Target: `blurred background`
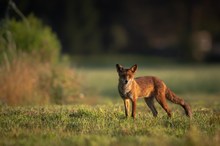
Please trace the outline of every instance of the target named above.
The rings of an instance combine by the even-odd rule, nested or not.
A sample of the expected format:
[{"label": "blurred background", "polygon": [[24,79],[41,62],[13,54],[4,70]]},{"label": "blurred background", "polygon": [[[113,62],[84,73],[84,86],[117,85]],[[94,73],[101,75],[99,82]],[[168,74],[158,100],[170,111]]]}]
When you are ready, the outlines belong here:
[{"label": "blurred background", "polygon": [[[62,45],[62,53],[73,55],[79,54],[83,55],[100,54],[142,54],[166,57],[183,60],[210,61],[215,62],[220,60],[220,2],[215,0],[178,0],[180,1],[170,0],[166,1],[162,0],[139,0],[135,1],[131,0],[66,0],[63,1],[57,0],[46,2],[43,0],[14,0],[14,2],[22,13],[26,16],[32,13],[46,24],[50,26],[57,35]],[[13,17],[20,19],[18,15],[8,5],[9,0],[1,0],[0,5],[0,18]]]},{"label": "blurred background", "polygon": [[[129,67],[137,62],[141,70],[136,75],[153,75],[158,76],[164,80],[174,91],[187,97],[191,100],[189,97],[205,98],[207,94],[212,98],[217,98],[220,94],[220,70],[219,66],[220,58],[220,1],[212,0],[136,0],[55,0],[51,1],[35,0],[0,0],[0,13],[1,27],[0,32],[1,36],[0,41],[0,60],[1,66],[0,71],[1,77],[0,81],[1,103],[14,105],[21,104],[25,101],[25,104],[36,103],[40,104],[49,103],[55,103],[59,104],[75,102],[76,97],[86,101],[90,97],[118,97],[117,88],[117,75],[114,64],[119,63]],[[92,102],[97,98],[90,98]]]}]

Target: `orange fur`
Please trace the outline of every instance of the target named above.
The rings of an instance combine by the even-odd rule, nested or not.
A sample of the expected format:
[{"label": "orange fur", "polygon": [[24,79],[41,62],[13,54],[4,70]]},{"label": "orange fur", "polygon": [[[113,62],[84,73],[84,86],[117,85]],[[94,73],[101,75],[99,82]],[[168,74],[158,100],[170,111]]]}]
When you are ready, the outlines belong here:
[{"label": "orange fur", "polygon": [[126,69],[122,66],[118,64],[116,64],[117,71],[119,76],[119,80],[118,87],[119,93],[123,100],[124,100],[125,112],[126,117],[128,117],[129,111],[129,105],[131,100],[132,106],[132,117],[135,118],[136,108],[136,100],[139,98],[143,98],[155,117],[156,117],[158,113],[154,105],[154,97],[157,101],[167,113],[170,118],[172,116],[171,111],[167,104],[166,99],[167,99],[172,102],[180,105],[184,108],[186,115],[190,117],[192,116],[192,112],[190,107],[188,103],[187,103],[182,99],[177,96],[167,87],[163,81],[155,77],[151,76],[147,76],[134,78],[134,73],[135,73],[137,69],[137,65],[135,65],[128,69]]}]

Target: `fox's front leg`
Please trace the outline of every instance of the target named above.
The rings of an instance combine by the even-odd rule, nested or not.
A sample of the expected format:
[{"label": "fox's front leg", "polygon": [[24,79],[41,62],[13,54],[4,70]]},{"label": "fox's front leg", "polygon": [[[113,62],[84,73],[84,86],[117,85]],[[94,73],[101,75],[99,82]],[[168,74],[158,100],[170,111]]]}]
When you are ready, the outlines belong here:
[{"label": "fox's front leg", "polygon": [[126,119],[128,117],[130,106],[130,100],[128,99],[124,99],[124,103],[125,111]]},{"label": "fox's front leg", "polygon": [[132,115],[133,119],[135,119],[136,113],[136,99],[133,99],[132,102]]}]

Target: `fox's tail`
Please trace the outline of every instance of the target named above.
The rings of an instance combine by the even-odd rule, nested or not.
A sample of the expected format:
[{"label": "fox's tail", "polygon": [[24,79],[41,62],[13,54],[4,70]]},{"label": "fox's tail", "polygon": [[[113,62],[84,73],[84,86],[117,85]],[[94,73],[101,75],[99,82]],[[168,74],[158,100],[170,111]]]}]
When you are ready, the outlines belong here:
[{"label": "fox's tail", "polygon": [[188,103],[187,103],[182,99],[180,98],[176,95],[168,88],[166,90],[166,98],[170,101],[176,104],[177,104],[181,105],[184,109],[187,116],[191,118],[192,116],[192,112],[191,108]]}]

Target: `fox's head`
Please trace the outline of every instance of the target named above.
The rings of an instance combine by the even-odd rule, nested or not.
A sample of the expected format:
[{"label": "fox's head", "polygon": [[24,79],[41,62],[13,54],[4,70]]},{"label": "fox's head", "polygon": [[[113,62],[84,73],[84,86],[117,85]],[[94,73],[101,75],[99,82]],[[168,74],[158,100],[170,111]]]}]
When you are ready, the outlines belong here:
[{"label": "fox's head", "polygon": [[116,64],[116,68],[119,76],[119,82],[124,83],[122,84],[127,84],[131,82],[134,78],[134,73],[135,73],[137,69],[137,65],[136,64],[131,67],[132,68],[126,69],[122,66],[118,64]]}]

